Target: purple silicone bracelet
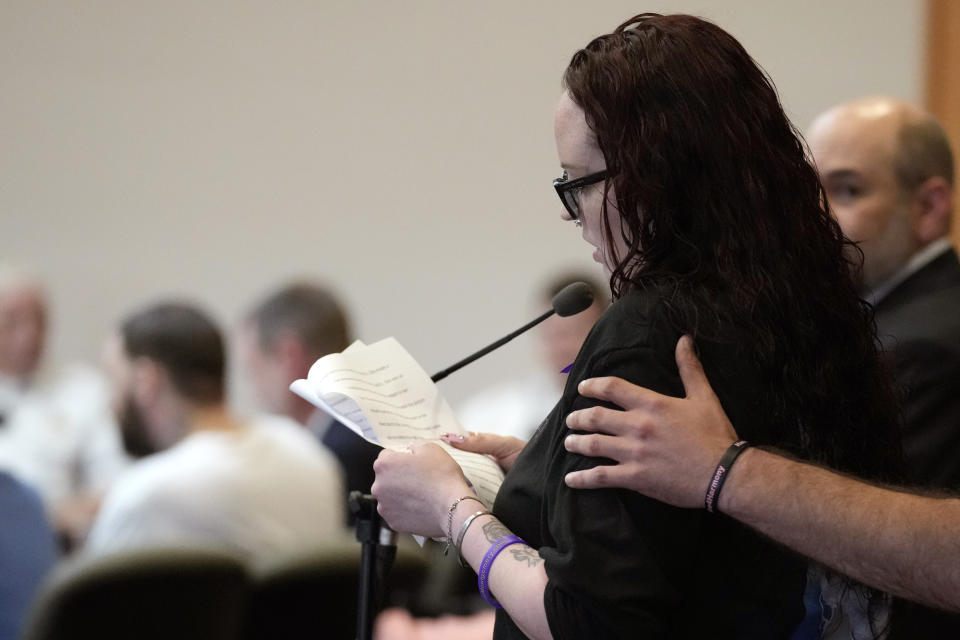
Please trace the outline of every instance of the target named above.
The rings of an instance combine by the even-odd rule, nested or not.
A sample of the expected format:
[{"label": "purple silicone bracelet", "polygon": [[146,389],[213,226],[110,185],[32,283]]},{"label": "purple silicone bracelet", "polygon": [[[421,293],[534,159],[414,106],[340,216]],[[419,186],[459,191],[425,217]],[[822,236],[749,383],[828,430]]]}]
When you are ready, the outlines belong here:
[{"label": "purple silicone bracelet", "polygon": [[497,556],[508,546],[519,543],[526,544],[524,540],[515,535],[507,535],[496,540],[486,553],[482,560],[478,574],[478,587],[480,594],[487,603],[496,608],[502,609],[502,607],[491,594],[489,587],[489,574],[493,563]]}]

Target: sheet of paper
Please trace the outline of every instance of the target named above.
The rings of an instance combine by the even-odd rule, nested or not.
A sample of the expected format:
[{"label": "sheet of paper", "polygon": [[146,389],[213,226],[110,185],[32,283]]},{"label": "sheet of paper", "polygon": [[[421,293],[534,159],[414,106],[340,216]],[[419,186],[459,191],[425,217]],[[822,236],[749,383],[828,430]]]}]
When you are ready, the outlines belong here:
[{"label": "sheet of paper", "polygon": [[354,342],[341,352],[341,353],[345,354],[350,352],[351,350],[365,348],[366,344],[362,341],[358,339],[354,341]]},{"label": "sheet of paper", "polygon": [[318,393],[306,379],[300,379],[293,382],[290,386],[290,390],[320,409],[352,430],[359,436],[376,445],[383,446],[361,412],[353,405],[349,406],[345,403],[341,405],[340,409],[347,410],[349,415],[342,414],[339,410],[327,404],[323,397]]},{"label": "sheet of paper", "polygon": [[490,508],[504,477],[497,463],[487,456],[458,450],[439,440],[441,433],[466,433],[434,383],[411,355],[392,337],[370,345],[356,341],[342,353],[325,356],[313,364],[306,379],[294,381],[290,389],[350,428],[368,441],[391,450],[406,451],[411,444],[419,442],[435,442],[444,448],[462,468],[465,476],[478,496]]},{"label": "sheet of paper", "polygon": [[459,450],[441,441],[437,443],[443,447],[460,466],[475,492],[488,509],[492,509],[493,503],[505,476],[498,464],[488,456]]},{"label": "sheet of paper", "polygon": [[424,370],[394,338],[387,338],[373,344],[364,346],[351,345],[344,353],[326,355],[312,366],[306,380],[308,387],[298,381],[290,388],[302,396],[307,388],[324,403],[319,405],[368,440],[392,450],[404,450],[410,443],[427,440],[437,440],[442,433],[465,433],[448,404]]}]

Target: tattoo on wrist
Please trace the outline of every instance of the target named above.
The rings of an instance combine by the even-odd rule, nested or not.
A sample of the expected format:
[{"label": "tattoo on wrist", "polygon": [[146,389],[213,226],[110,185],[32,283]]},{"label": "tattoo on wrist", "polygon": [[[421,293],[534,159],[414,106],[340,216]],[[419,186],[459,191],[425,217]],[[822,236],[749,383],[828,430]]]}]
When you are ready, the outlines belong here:
[{"label": "tattoo on wrist", "polygon": [[528,567],[533,567],[543,562],[537,551],[526,545],[518,545],[508,548],[516,561],[521,562],[526,562]]},{"label": "tattoo on wrist", "polygon": [[503,525],[500,521],[494,519],[483,525],[482,530],[486,538],[490,542],[494,542],[504,536],[509,535],[511,533],[508,528]]}]

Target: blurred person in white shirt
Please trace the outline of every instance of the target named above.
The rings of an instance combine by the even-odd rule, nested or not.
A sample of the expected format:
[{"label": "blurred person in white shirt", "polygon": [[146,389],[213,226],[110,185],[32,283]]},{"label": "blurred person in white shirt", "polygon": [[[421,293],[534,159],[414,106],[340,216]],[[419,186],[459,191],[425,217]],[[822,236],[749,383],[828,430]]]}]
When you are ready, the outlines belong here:
[{"label": "blurred person in white shirt", "polygon": [[244,318],[236,337],[236,348],[241,371],[251,387],[255,401],[261,410],[280,416],[285,416],[301,425],[337,458],[346,481],[342,504],[350,524],[355,520],[348,508],[348,495],[351,490],[369,494],[374,477],[372,466],[381,448],[369,443],[351,430],[288,389],[293,381],[307,377],[310,368],[316,360],[331,353],[341,352],[350,345],[352,332],[348,315],[338,297],[327,287],[317,282],[299,280],[287,283],[273,290],[257,301]]},{"label": "blurred person in white shirt", "polygon": [[231,551],[246,559],[310,549],[346,535],[341,500],[341,477],[335,461],[313,438],[294,424],[280,419],[242,421],[231,414],[224,402],[225,353],[221,333],[209,318],[193,307],[173,302],[151,306],[128,317],[105,345],[104,362],[111,379],[114,405],[127,446],[144,456],[111,487],[87,541],[87,550],[99,553],[131,548],[212,545]]},{"label": "blurred person in white shirt", "polygon": [[0,467],[34,488],[41,496],[53,522],[65,542],[71,544],[83,536],[108,485],[127,464],[110,410],[106,383],[93,368],[78,364],[62,365],[44,360],[49,318],[48,304],[42,285],[28,273],[9,267],[0,267]]}]

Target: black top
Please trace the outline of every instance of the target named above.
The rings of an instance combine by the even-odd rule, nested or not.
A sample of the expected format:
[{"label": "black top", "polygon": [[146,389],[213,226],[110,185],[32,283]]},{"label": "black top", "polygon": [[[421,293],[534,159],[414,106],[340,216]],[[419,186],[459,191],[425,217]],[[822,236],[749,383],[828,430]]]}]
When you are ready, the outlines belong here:
[{"label": "black top", "polygon": [[[610,638],[788,638],[803,616],[802,595],[805,583],[805,562],[725,516],[676,508],[627,490],[572,490],[563,481],[565,473],[609,461],[569,454],[562,443],[569,431],[563,422],[568,413],[597,403],[577,395],[576,384],[587,377],[613,375],[675,397],[684,394],[673,355],[681,332],[668,320],[665,305],[655,292],[631,292],[609,308],[588,337],[572,368],[563,397],[522,452],[499,492],[493,511],[504,524],[538,550],[544,559],[548,580],[543,599],[551,631],[555,639]],[[697,342],[704,367],[724,407],[742,437],[754,443],[771,443],[761,421],[759,379],[739,350],[735,334],[726,345]],[[497,615],[494,639],[523,638],[522,632],[502,610]],[[796,450],[796,442],[777,445]]]}]

